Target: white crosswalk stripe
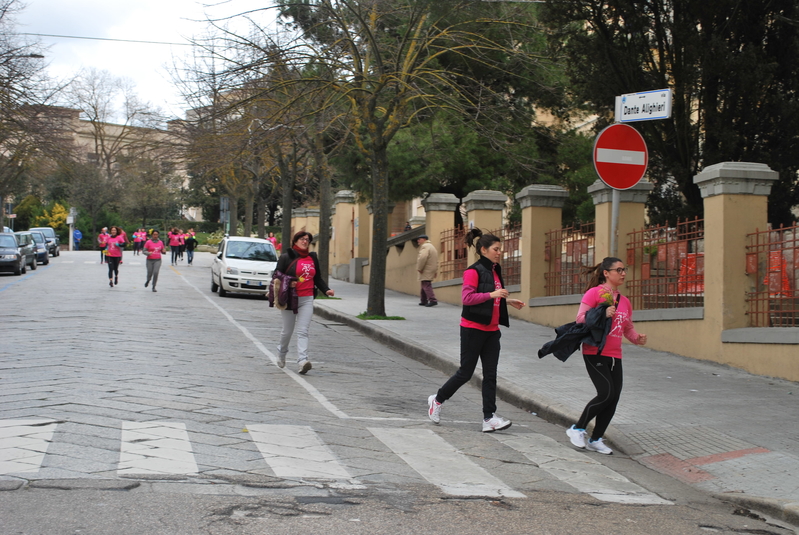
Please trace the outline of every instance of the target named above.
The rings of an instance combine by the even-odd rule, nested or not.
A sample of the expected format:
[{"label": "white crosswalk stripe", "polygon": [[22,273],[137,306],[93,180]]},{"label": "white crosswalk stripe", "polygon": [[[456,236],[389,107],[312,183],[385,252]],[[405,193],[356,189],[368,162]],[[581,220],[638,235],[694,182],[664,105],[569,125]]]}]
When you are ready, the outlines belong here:
[{"label": "white crosswalk stripe", "polygon": [[172,422],[128,422],[122,424],[120,459],[118,473],[123,475],[138,474],[198,474],[198,468],[195,461],[185,424]]},{"label": "white crosswalk stripe", "polygon": [[38,472],[54,433],[57,424],[49,420],[0,420],[0,475],[23,474]]},{"label": "white crosswalk stripe", "polygon": [[[523,493],[510,487],[466,456],[431,429],[368,428],[368,431],[426,480],[447,494],[458,496],[525,497]],[[505,433],[491,435],[501,444],[522,454],[541,470],[581,492],[603,501],[630,504],[663,505],[672,503],[648,491],[588,455],[539,433]],[[364,488],[310,426],[251,424],[246,427],[250,438],[275,476],[288,479],[326,480],[350,487]],[[195,475],[200,473],[186,426],[179,422],[140,422],[122,421],[117,474],[126,476],[145,475]],[[38,473],[44,462],[58,424],[50,420],[13,419],[0,421],[0,476]],[[56,442],[45,466],[45,471],[60,470],[74,475],[74,467],[65,466]],[[230,448],[229,453],[217,454],[217,459],[234,459],[242,450]],[[217,467],[207,458],[203,466]]]},{"label": "white crosswalk stripe", "polygon": [[312,479],[351,479],[352,477],[310,427],[305,426],[252,424],[246,427],[263,457],[278,477]]},{"label": "white crosswalk stripe", "polygon": [[459,452],[431,430],[425,429],[403,429],[369,428],[370,432],[428,481],[442,489],[445,493],[460,496],[525,497],[525,495],[510,488]]},{"label": "white crosswalk stripe", "polygon": [[493,434],[494,438],[524,455],[543,470],[580,491],[588,494],[602,501],[632,504],[653,504],[664,505],[672,503],[649,492],[616,472],[594,460],[590,456],[574,450],[557,442],[553,439],[539,434],[509,434]]}]

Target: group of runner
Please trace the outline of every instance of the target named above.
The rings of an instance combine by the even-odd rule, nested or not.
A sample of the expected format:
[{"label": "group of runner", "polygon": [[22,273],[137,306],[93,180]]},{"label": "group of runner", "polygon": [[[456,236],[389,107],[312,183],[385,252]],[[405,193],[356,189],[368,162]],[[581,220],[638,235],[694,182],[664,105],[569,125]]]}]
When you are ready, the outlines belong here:
[{"label": "group of runner", "polygon": [[[121,227],[113,226],[109,229],[105,226],[98,235],[97,240],[101,256],[100,264],[107,263],[109,284],[112,288],[119,283],[119,267],[122,262],[122,254],[125,246],[131,243],[125,231]],[[161,263],[161,255],[166,253],[166,244],[160,240],[160,231],[152,229],[148,232],[145,228],[139,228],[133,234],[133,255],[144,254],[147,258],[147,278],[144,285],[146,289],[152,281],[152,291],[156,292],[156,286]],[[194,228],[185,232],[181,229],[173,228],[167,234],[170,249],[172,253],[172,265],[177,265],[178,261],[182,259],[185,252],[190,266],[193,262],[193,252],[198,243],[195,237]]]}]

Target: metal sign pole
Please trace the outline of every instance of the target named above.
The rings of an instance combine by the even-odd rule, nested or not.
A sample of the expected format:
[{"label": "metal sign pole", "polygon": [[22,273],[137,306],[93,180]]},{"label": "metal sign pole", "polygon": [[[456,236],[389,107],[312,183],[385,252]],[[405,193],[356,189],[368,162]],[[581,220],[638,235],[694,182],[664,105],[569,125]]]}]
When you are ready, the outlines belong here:
[{"label": "metal sign pole", "polygon": [[609,256],[614,257],[618,257],[618,229],[620,205],[620,190],[614,188],[612,192],[612,201],[611,232],[610,251]]}]

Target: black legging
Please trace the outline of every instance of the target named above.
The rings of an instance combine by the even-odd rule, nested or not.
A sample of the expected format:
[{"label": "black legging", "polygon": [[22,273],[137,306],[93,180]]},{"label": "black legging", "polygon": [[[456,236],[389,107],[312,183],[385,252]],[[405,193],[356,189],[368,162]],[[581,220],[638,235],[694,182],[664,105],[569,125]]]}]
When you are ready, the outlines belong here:
[{"label": "black legging", "polygon": [[602,438],[615,413],[622,389],[623,383],[622,360],[600,355],[583,355],[584,359],[588,373],[597,391],[597,396],[587,404],[579,420],[574,426],[578,429],[586,429],[587,425],[592,419],[596,418],[591,440]]},{"label": "black legging", "polygon": [[491,418],[496,411],[496,391],[498,360],[500,353],[500,342],[501,334],[500,330],[486,331],[460,326],[460,367],[438,391],[436,399],[440,404],[454,396],[458,389],[470,380],[475,370],[478,360],[482,362],[483,379],[482,386],[483,413],[485,418]]},{"label": "black legging", "polygon": [[170,246],[171,256],[172,261],[171,259],[172,264],[177,264],[179,253],[179,245],[173,245],[175,246]]},{"label": "black legging", "polygon": [[106,258],[108,265],[108,275],[109,279],[118,277],[118,273],[119,265],[122,257],[117,257],[107,256]]}]

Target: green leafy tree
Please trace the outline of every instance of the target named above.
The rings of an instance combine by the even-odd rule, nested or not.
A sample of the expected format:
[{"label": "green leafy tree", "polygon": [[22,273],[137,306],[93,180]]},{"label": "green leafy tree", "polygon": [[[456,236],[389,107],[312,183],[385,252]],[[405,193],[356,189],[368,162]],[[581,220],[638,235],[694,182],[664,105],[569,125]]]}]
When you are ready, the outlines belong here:
[{"label": "green leafy tree", "polygon": [[691,0],[548,0],[543,17],[552,30],[551,43],[565,55],[575,101],[588,103],[589,109],[601,115],[597,129],[609,124],[616,95],[669,87],[673,92],[673,110],[671,119],[637,123],[650,149],[650,178],[657,186],[649,202],[650,219],[657,222],[679,215],[700,215],[704,205],[693,178],[703,167],[725,161],[748,161],[765,163],[781,173],[769,199],[769,218],[772,223],[791,222],[790,207],[798,202],[797,171],[799,167],[799,21],[799,4],[791,0],[769,0],[696,2]]}]

